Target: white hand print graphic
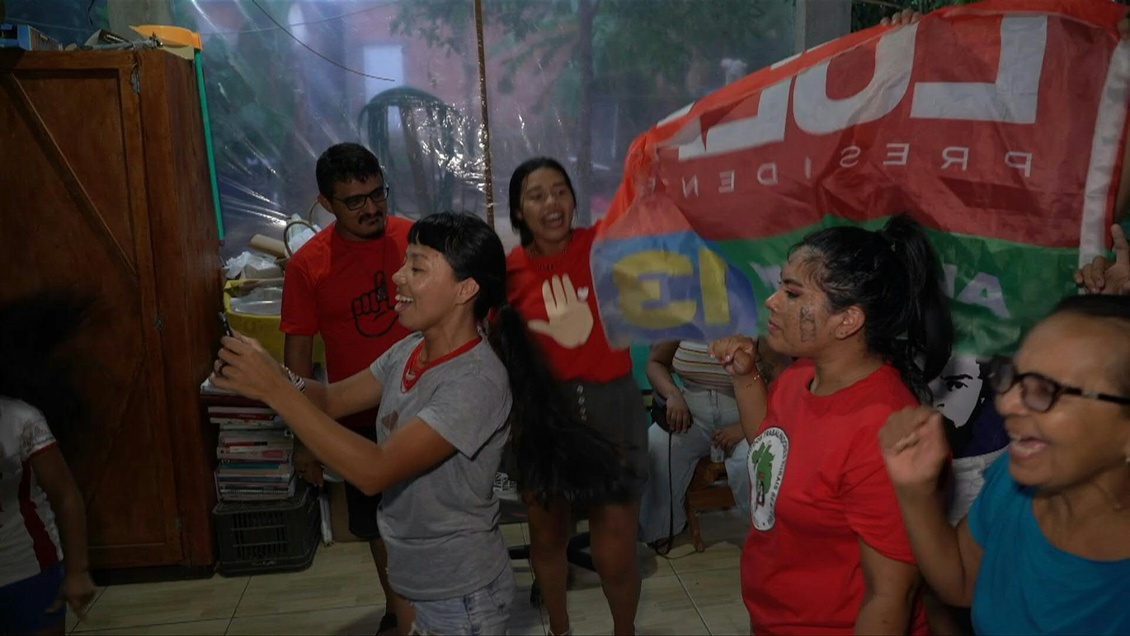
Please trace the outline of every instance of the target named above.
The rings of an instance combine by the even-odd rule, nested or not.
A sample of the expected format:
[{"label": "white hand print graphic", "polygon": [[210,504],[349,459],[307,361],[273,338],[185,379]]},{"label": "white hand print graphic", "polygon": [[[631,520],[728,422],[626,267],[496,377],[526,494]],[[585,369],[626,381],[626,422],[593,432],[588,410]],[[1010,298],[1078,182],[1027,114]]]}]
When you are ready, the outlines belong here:
[{"label": "white hand print graphic", "polygon": [[562,346],[570,349],[578,347],[587,341],[594,325],[594,318],[587,301],[590,291],[587,287],[575,289],[569,275],[562,277],[554,276],[549,280],[544,282],[542,288],[543,299],[545,303],[548,321],[532,320],[527,324],[532,331],[549,336]]}]

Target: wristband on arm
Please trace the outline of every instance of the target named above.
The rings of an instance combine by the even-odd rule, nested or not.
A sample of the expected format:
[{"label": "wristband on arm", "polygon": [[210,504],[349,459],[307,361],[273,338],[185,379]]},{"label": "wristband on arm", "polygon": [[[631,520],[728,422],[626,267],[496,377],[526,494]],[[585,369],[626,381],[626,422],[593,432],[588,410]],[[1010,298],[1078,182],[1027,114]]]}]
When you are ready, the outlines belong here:
[{"label": "wristband on arm", "polygon": [[304,393],[306,389],[305,380],[283,364],[283,370],[289,379],[293,386],[301,392]]}]

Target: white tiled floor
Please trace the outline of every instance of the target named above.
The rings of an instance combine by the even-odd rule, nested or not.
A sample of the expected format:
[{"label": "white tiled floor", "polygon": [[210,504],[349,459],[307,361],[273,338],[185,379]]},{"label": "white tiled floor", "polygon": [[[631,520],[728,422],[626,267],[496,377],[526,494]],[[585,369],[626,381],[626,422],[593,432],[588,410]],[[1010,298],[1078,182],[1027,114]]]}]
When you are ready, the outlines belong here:
[{"label": "white tiled floor", "polygon": [[[319,549],[312,567],[302,572],[225,578],[218,575],[206,580],[114,586],[101,590],[85,619],[79,622],[68,616],[69,633],[161,634],[374,634],[384,610],[384,601],[365,543],[339,543]],[[696,553],[684,534],[667,557],[658,557],[641,544],[638,555],[644,580],[636,625],[640,634],[748,634],[748,618],[741,600],[738,559],[747,528],[725,510],[701,515],[703,536],[708,546],[704,553]],[[595,574],[578,569],[569,597],[571,623],[576,634],[610,633],[612,620]],[[513,561],[519,586],[510,622],[510,634],[545,634],[548,623],[544,610],[529,605],[532,574],[528,560]],[[525,524],[503,526],[510,545],[526,543]]]}]

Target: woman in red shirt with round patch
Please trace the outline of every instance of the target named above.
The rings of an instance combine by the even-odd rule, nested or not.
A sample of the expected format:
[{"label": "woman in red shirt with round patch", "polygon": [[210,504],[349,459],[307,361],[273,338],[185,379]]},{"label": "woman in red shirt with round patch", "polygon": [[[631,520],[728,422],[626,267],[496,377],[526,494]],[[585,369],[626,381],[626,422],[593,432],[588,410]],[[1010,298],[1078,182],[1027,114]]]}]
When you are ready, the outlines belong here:
[{"label": "woman in red shirt with round patch", "polygon": [[940,264],[920,225],[900,214],[875,233],[858,227],[835,227],[813,233],[792,249],[779,289],[765,302],[769,310],[768,346],[797,359],[767,391],[757,367],[757,344],[745,335],[714,341],[710,349],[731,374],[751,452],[752,524],[741,558],[743,595],[755,634],[928,633],[925,615],[918,593],[919,575],[881,452],[877,433],[891,414],[928,397],[927,383],[941,372],[952,351],[953,328],[941,282]]}]

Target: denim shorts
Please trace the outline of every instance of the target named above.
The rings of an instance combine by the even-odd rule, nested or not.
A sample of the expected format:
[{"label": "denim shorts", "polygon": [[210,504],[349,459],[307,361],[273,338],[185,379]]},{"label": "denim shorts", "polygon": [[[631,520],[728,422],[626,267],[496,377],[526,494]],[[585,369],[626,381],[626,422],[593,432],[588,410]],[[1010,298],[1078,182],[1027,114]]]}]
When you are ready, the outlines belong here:
[{"label": "denim shorts", "polygon": [[415,612],[415,618],[409,633],[415,635],[450,634],[489,635],[506,633],[516,586],[512,570],[509,565],[490,583],[465,595],[440,600],[412,601]]},{"label": "denim shorts", "polygon": [[10,634],[31,633],[43,630],[65,620],[66,605],[53,612],[46,611],[57,599],[64,576],[63,564],[58,564],[34,576],[0,587],[0,634]]}]

